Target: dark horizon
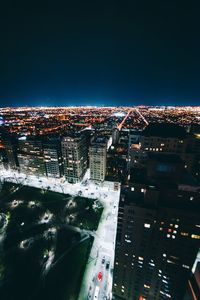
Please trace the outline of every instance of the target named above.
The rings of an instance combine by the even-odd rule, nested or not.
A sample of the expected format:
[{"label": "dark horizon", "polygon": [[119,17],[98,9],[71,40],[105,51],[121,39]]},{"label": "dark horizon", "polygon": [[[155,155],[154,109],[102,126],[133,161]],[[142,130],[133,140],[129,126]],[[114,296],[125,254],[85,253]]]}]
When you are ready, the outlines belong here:
[{"label": "dark horizon", "polygon": [[68,3],[64,2],[57,4],[53,1],[34,3],[34,5],[26,1],[20,1],[16,4],[7,2],[2,5],[0,22],[1,26],[0,73],[0,106],[49,105],[113,105],[117,106],[122,105],[198,105],[200,101],[199,75],[200,63],[199,55],[200,49],[198,7],[182,3],[180,8],[176,2],[171,0],[166,2],[155,1],[154,3],[145,0],[139,3],[134,1],[127,1],[120,3],[112,0],[101,3],[94,1]]}]

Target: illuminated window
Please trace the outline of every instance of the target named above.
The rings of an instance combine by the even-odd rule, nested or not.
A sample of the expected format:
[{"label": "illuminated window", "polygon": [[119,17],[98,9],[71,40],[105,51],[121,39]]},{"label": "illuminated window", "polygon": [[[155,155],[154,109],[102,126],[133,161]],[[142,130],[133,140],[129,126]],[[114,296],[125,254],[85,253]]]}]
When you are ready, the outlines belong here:
[{"label": "illuminated window", "polygon": [[131,187],[131,191],[134,191],[134,187]]},{"label": "illuminated window", "polygon": [[138,259],[143,261],[143,257],[138,257]]},{"label": "illuminated window", "polygon": [[130,243],[131,243],[131,240],[129,239],[125,239],[125,242]]},{"label": "illuminated window", "polygon": [[145,190],[142,188],[141,191],[143,194]]},{"label": "illuminated window", "polygon": [[188,269],[189,269],[189,266],[188,265],[184,265],[183,263],[182,267]]},{"label": "illuminated window", "polygon": [[169,283],[167,281],[163,279],[162,282],[165,283]]},{"label": "illuminated window", "polygon": [[200,239],[200,235],[192,234],[191,237],[193,239]]},{"label": "illuminated window", "polygon": [[167,260],[167,263],[174,264],[176,263],[170,260]]},{"label": "illuminated window", "polygon": [[187,236],[190,235],[186,232],[181,232],[181,235],[183,236]]},{"label": "illuminated window", "polygon": [[146,223],[144,225],[145,228],[150,228],[150,224]]}]

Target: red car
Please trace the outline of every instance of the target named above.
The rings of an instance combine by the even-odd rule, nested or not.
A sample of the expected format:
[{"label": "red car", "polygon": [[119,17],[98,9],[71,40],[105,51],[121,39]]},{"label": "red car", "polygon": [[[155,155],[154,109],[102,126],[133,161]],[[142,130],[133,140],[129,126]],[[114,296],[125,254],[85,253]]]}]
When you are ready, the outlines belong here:
[{"label": "red car", "polygon": [[102,272],[99,272],[97,277],[98,281],[102,281],[102,275],[103,277]]}]

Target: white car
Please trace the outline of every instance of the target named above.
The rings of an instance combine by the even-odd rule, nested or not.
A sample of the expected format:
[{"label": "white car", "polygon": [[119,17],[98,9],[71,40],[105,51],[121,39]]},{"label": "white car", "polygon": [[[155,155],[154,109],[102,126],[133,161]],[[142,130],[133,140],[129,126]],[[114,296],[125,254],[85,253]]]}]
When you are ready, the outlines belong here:
[{"label": "white car", "polygon": [[98,298],[100,289],[99,286],[96,286],[94,294],[93,300],[97,300]]}]

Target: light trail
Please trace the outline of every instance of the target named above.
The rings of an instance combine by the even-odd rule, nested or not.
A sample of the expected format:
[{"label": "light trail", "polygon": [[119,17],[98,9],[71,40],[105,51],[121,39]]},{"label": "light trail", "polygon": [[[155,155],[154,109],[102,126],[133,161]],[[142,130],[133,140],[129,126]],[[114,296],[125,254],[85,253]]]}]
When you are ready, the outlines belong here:
[{"label": "light trail", "polygon": [[145,123],[147,125],[149,125],[149,123],[144,117],[139,110],[135,107],[135,109],[136,111]]},{"label": "light trail", "polygon": [[131,108],[126,115],[120,124],[119,124],[117,128],[120,130],[122,129],[123,125],[128,117],[129,117],[130,113],[135,109]]}]

